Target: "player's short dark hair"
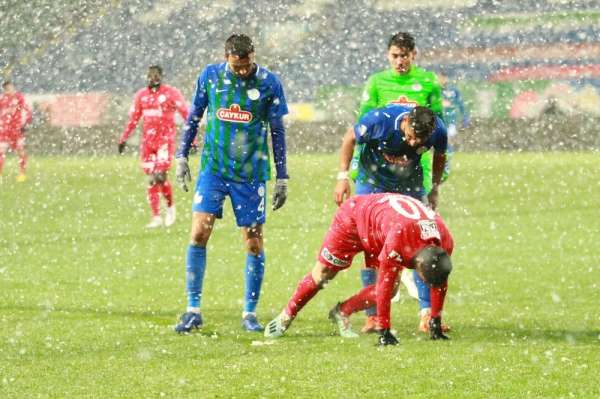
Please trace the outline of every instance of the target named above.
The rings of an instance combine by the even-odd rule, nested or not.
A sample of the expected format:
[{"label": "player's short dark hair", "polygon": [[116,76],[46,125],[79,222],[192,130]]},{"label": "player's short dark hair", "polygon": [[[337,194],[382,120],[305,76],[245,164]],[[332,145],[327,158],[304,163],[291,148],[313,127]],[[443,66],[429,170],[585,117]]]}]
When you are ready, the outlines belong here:
[{"label": "player's short dark hair", "polygon": [[390,49],[393,45],[399,48],[403,48],[410,51],[414,50],[416,46],[414,37],[410,33],[404,32],[398,32],[391,37],[388,42],[388,49]]},{"label": "player's short dark hair", "polygon": [[254,45],[251,38],[244,34],[233,34],[226,40],[225,45],[225,52],[226,56],[233,55],[237,56],[240,58],[247,58],[250,54],[255,52]]},{"label": "player's short dark hair", "polygon": [[438,287],[447,281],[449,275],[452,270],[452,264],[451,259],[447,252],[439,246],[429,245],[420,250],[412,259],[412,266],[420,272],[426,283],[434,287]]},{"label": "player's short dark hair", "polygon": [[430,137],[433,132],[435,128],[435,115],[429,108],[422,106],[416,106],[409,114],[410,124],[414,131],[416,137],[420,139],[425,140]]},{"label": "player's short dark hair", "polygon": [[7,79],[2,82],[2,88],[4,88],[13,83],[12,82],[12,81],[8,79]]},{"label": "player's short dark hair", "polygon": [[157,64],[153,64],[148,67],[148,69],[149,71],[154,69],[155,71],[156,69],[161,76],[163,75],[163,70],[161,66]]}]

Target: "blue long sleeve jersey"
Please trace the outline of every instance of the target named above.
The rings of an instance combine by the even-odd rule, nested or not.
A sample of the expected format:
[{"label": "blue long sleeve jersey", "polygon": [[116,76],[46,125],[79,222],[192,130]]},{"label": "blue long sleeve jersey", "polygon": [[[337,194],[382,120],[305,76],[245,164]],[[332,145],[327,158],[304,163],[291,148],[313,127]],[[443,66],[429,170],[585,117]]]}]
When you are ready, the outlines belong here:
[{"label": "blue long sleeve jersey", "polygon": [[271,171],[267,138],[267,124],[270,128],[277,178],[287,178],[285,130],[282,117],[289,112],[282,86],[276,75],[257,64],[255,74],[245,79],[238,78],[230,69],[226,63],[208,65],[199,76],[189,115],[176,157],[187,157],[192,143],[197,134],[199,123],[205,111],[207,124],[202,153],[200,170],[209,172],[224,178],[240,182],[265,181],[270,179]]},{"label": "blue long sleeve jersey", "polygon": [[[421,155],[432,147],[438,152],[445,153],[447,149],[448,139],[446,126],[439,116],[435,117],[436,125],[432,135],[418,147],[411,147],[406,141],[401,126],[402,119],[409,114],[413,107],[393,104],[385,107],[372,110],[365,114],[354,127],[356,142],[365,145],[359,160],[360,165],[357,178],[358,182],[371,184],[391,192],[405,192],[418,188],[422,189],[423,172],[420,162]],[[395,162],[388,162],[393,158]]]}]

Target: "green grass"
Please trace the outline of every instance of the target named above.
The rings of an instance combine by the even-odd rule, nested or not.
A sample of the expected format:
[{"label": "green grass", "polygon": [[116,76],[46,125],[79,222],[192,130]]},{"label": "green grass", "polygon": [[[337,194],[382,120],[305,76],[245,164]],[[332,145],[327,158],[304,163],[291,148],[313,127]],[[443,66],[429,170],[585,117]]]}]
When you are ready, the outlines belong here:
[{"label": "green grass", "polygon": [[[600,159],[597,153],[493,154],[456,154],[452,178],[443,188],[440,209],[454,235],[456,246],[445,319],[453,328],[450,342],[433,342],[416,333],[417,303],[407,299],[393,306],[393,324],[402,345],[379,350],[374,335],[348,341],[333,335],[326,311],[359,288],[358,264],[340,275],[304,309],[285,338],[268,345],[260,336],[242,332],[239,327],[243,289],[243,244],[228,206],[210,241],[203,307],[206,328],[200,333],[179,337],[171,331],[177,317],[185,308],[184,257],[188,237],[190,195],[176,190],[179,219],[173,229],[143,230],[149,218],[145,197],[145,181],[134,158],[31,158],[29,180],[23,184],[14,183],[16,162],[10,157],[0,188],[0,398],[66,397],[129,398],[154,397],[288,397],[533,398],[599,398],[597,375],[600,353],[599,286]],[[299,280],[310,269],[335,208],[331,195],[337,162],[337,155],[290,156],[290,196],[282,210],[269,214],[266,229],[267,268],[259,315],[264,323],[280,311]],[[353,324],[360,327],[364,317],[357,314]]]}]

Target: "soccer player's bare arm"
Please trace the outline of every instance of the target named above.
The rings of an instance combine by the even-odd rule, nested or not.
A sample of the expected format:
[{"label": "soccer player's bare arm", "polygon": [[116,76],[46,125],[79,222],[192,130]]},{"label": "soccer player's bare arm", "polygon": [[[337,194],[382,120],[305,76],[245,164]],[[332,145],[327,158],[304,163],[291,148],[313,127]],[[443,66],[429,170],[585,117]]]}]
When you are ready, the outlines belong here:
[{"label": "soccer player's bare arm", "polygon": [[349,182],[348,171],[352,157],[356,141],[353,128],[349,128],[344,136],[340,150],[339,170],[336,185],[334,191],[334,200],[338,206],[347,198],[351,195],[350,184]]}]

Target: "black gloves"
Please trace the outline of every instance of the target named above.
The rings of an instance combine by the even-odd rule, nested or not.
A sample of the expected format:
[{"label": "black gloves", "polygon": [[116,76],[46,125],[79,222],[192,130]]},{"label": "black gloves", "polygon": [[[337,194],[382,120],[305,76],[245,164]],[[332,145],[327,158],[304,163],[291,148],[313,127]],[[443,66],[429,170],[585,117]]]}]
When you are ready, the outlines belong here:
[{"label": "black gloves", "polygon": [[118,152],[119,154],[123,154],[123,153],[125,149],[126,143],[124,142],[118,144]]}]

